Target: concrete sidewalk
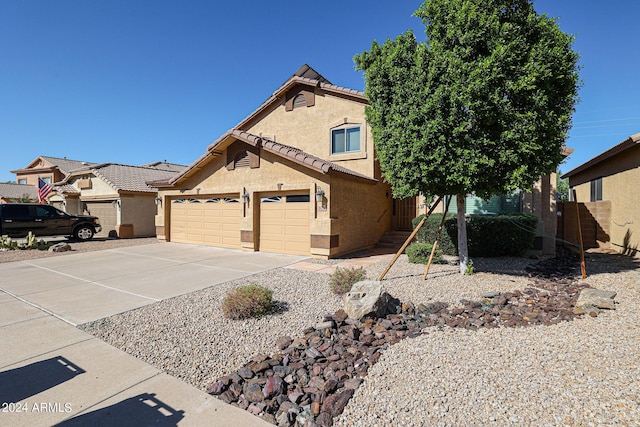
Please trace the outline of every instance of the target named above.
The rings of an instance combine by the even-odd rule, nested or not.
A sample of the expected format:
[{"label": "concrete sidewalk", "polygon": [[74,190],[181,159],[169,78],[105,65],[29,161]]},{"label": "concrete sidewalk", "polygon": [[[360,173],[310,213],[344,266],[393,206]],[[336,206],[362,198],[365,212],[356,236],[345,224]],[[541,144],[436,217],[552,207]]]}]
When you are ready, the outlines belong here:
[{"label": "concrete sidewalk", "polygon": [[98,319],[168,298],[299,261],[302,257],[262,253],[254,253],[178,244],[157,244],[94,252],[83,253],[0,265],[0,394],[0,426],[49,426],[59,423],[64,426],[144,426],[149,425],[172,426],[267,426],[271,425],[247,412],[231,406],[135,358],[74,327],[78,324]]},{"label": "concrete sidewalk", "polygon": [[231,406],[121,351],[51,315],[0,291],[0,341],[4,350],[0,353],[0,400],[3,406],[0,410],[0,426],[50,426],[59,423],[64,426],[145,426],[149,425],[170,426],[269,426],[269,424],[243,410]]}]

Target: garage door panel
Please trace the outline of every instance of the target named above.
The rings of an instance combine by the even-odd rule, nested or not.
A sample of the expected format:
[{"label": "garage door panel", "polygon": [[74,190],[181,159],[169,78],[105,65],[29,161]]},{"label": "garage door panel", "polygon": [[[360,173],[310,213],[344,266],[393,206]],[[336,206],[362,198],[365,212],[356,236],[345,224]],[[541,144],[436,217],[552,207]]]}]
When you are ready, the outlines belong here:
[{"label": "garage door panel", "polygon": [[240,221],[241,211],[237,203],[227,203],[223,197],[214,197],[208,196],[191,199],[191,201],[185,200],[181,203],[173,202],[171,206],[171,232],[170,241],[234,248],[240,248]]},{"label": "garage door panel", "polygon": [[273,196],[261,198],[260,215],[260,250],[273,252],[308,255],[310,251],[310,205],[308,195],[298,195],[298,201],[301,197],[307,200],[293,203],[287,201],[288,196],[284,195]]},{"label": "garage door panel", "polygon": [[110,201],[104,201],[100,202],[86,202],[85,204],[86,208],[90,215],[97,216],[102,227],[101,232],[96,234],[96,236],[101,237],[113,236],[116,234],[117,218],[117,207]]}]

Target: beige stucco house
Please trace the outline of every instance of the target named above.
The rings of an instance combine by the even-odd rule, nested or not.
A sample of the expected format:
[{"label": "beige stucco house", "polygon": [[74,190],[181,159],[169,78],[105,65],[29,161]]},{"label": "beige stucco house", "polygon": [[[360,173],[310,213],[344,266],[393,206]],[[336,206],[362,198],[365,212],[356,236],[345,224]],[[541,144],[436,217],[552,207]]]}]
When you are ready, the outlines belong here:
[{"label": "beige stucco house", "polygon": [[640,190],[637,185],[640,181],[640,132],[631,136],[608,150],[561,176],[569,179],[570,195],[574,189],[577,201],[584,205],[590,216],[597,223],[595,232],[598,246],[617,250],[626,254],[637,255],[640,244],[640,210],[638,206],[640,199]]},{"label": "beige stucco house", "polygon": [[170,178],[186,167],[164,162],[158,162],[145,167],[108,163],[85,166],[71,171],[60,181],[54,184],[54,190],[48,198],[49,203],[71,214],[89,214],[99,217],[102,229],[97,237],[118,237],[122,238],[155,236],[155,221],[157,190],[147,185],[146,181]]},{"label": "beige stucco house", "polygon": [[91,162],[72,160],[65,158],[60,158],[48,156],[39,156],[23,168],[9,171],[16,175],[16,183],[26,185],[30,185],[38,187],[38,177],[42,178],[46,183],[52,184],[63,180],[68,173],[76,169],[96,164]]},{"label": "beige stucco house", "polygon": [[362,92],[334,85],[310,67],[305,64],[249,116],[210,145],[204,154],[183,172],[170,179],[150,184],[158,188],[162,201],[156,218],[157,236],[163,240],[261,251],[331,257],[374,246],[384,232],[393,228],[409,228],[416,209],[400,209],[404,202],[392,200],[390,187],[382,182],[380,169],[375,157],[371,131],[364,118],[367,100]]}]

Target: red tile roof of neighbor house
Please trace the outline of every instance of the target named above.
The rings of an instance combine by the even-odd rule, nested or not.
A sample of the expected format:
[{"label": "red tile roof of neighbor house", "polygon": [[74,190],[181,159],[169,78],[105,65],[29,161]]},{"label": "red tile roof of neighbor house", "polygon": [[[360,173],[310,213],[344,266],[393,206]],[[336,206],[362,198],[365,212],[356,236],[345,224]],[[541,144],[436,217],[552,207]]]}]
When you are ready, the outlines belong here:
[{"label": "red tile roof of neighbor house", "polygon": [[237,129],[233,129],[226,132],[217,140],[207,147],[207,152],[198,158],[195,162],[182,172],[168,179],[162,180],[148,181],[149,185],[160,187],[171,187],[181,179],[196,170],[200,169],[207,160],[222,155],[227,143],[233,140],[238,140],[253,146],[259,145],[265,150],[321,173],[326,174],[333,171],[355,179],[374,184],[378,182],[377,180],[307,153],[297,148],[283,144]]},{"label": "red tile roof of neighbor house", "polygon": [[[20,173],[42,169],[57,169],[66,174],[76,169],[97,164],[97,163],[88,162],[84,161],[72,160],[66,158],[60,158],[48,156],[39,156],[28,164],[25,168],[9,171],[12,173]],[[30,167],[40,159],[44,160],[53,166],[41,167]]]},{"label": "red tile roof of neighbor house", "polygon": [[640,143],[640,132],[630,136],[618,144],[577,167],[561,176],[562,179],[575,175],[588,169],[603,161],[608,159],[633,147]]}]

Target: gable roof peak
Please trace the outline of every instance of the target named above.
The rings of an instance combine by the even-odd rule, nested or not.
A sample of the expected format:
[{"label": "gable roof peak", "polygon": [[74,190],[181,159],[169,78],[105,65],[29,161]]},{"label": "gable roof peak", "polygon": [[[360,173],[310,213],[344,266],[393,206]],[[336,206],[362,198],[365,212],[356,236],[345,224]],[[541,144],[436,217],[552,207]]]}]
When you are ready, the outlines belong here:
[{"label": "gable roof peak", "polygon": [[331,82],[306,63],[305,63],[294,73],[292,77],[297,77],[306,78],[311,80],[315,80],[319,82],[328,84],[332,84]]}]

